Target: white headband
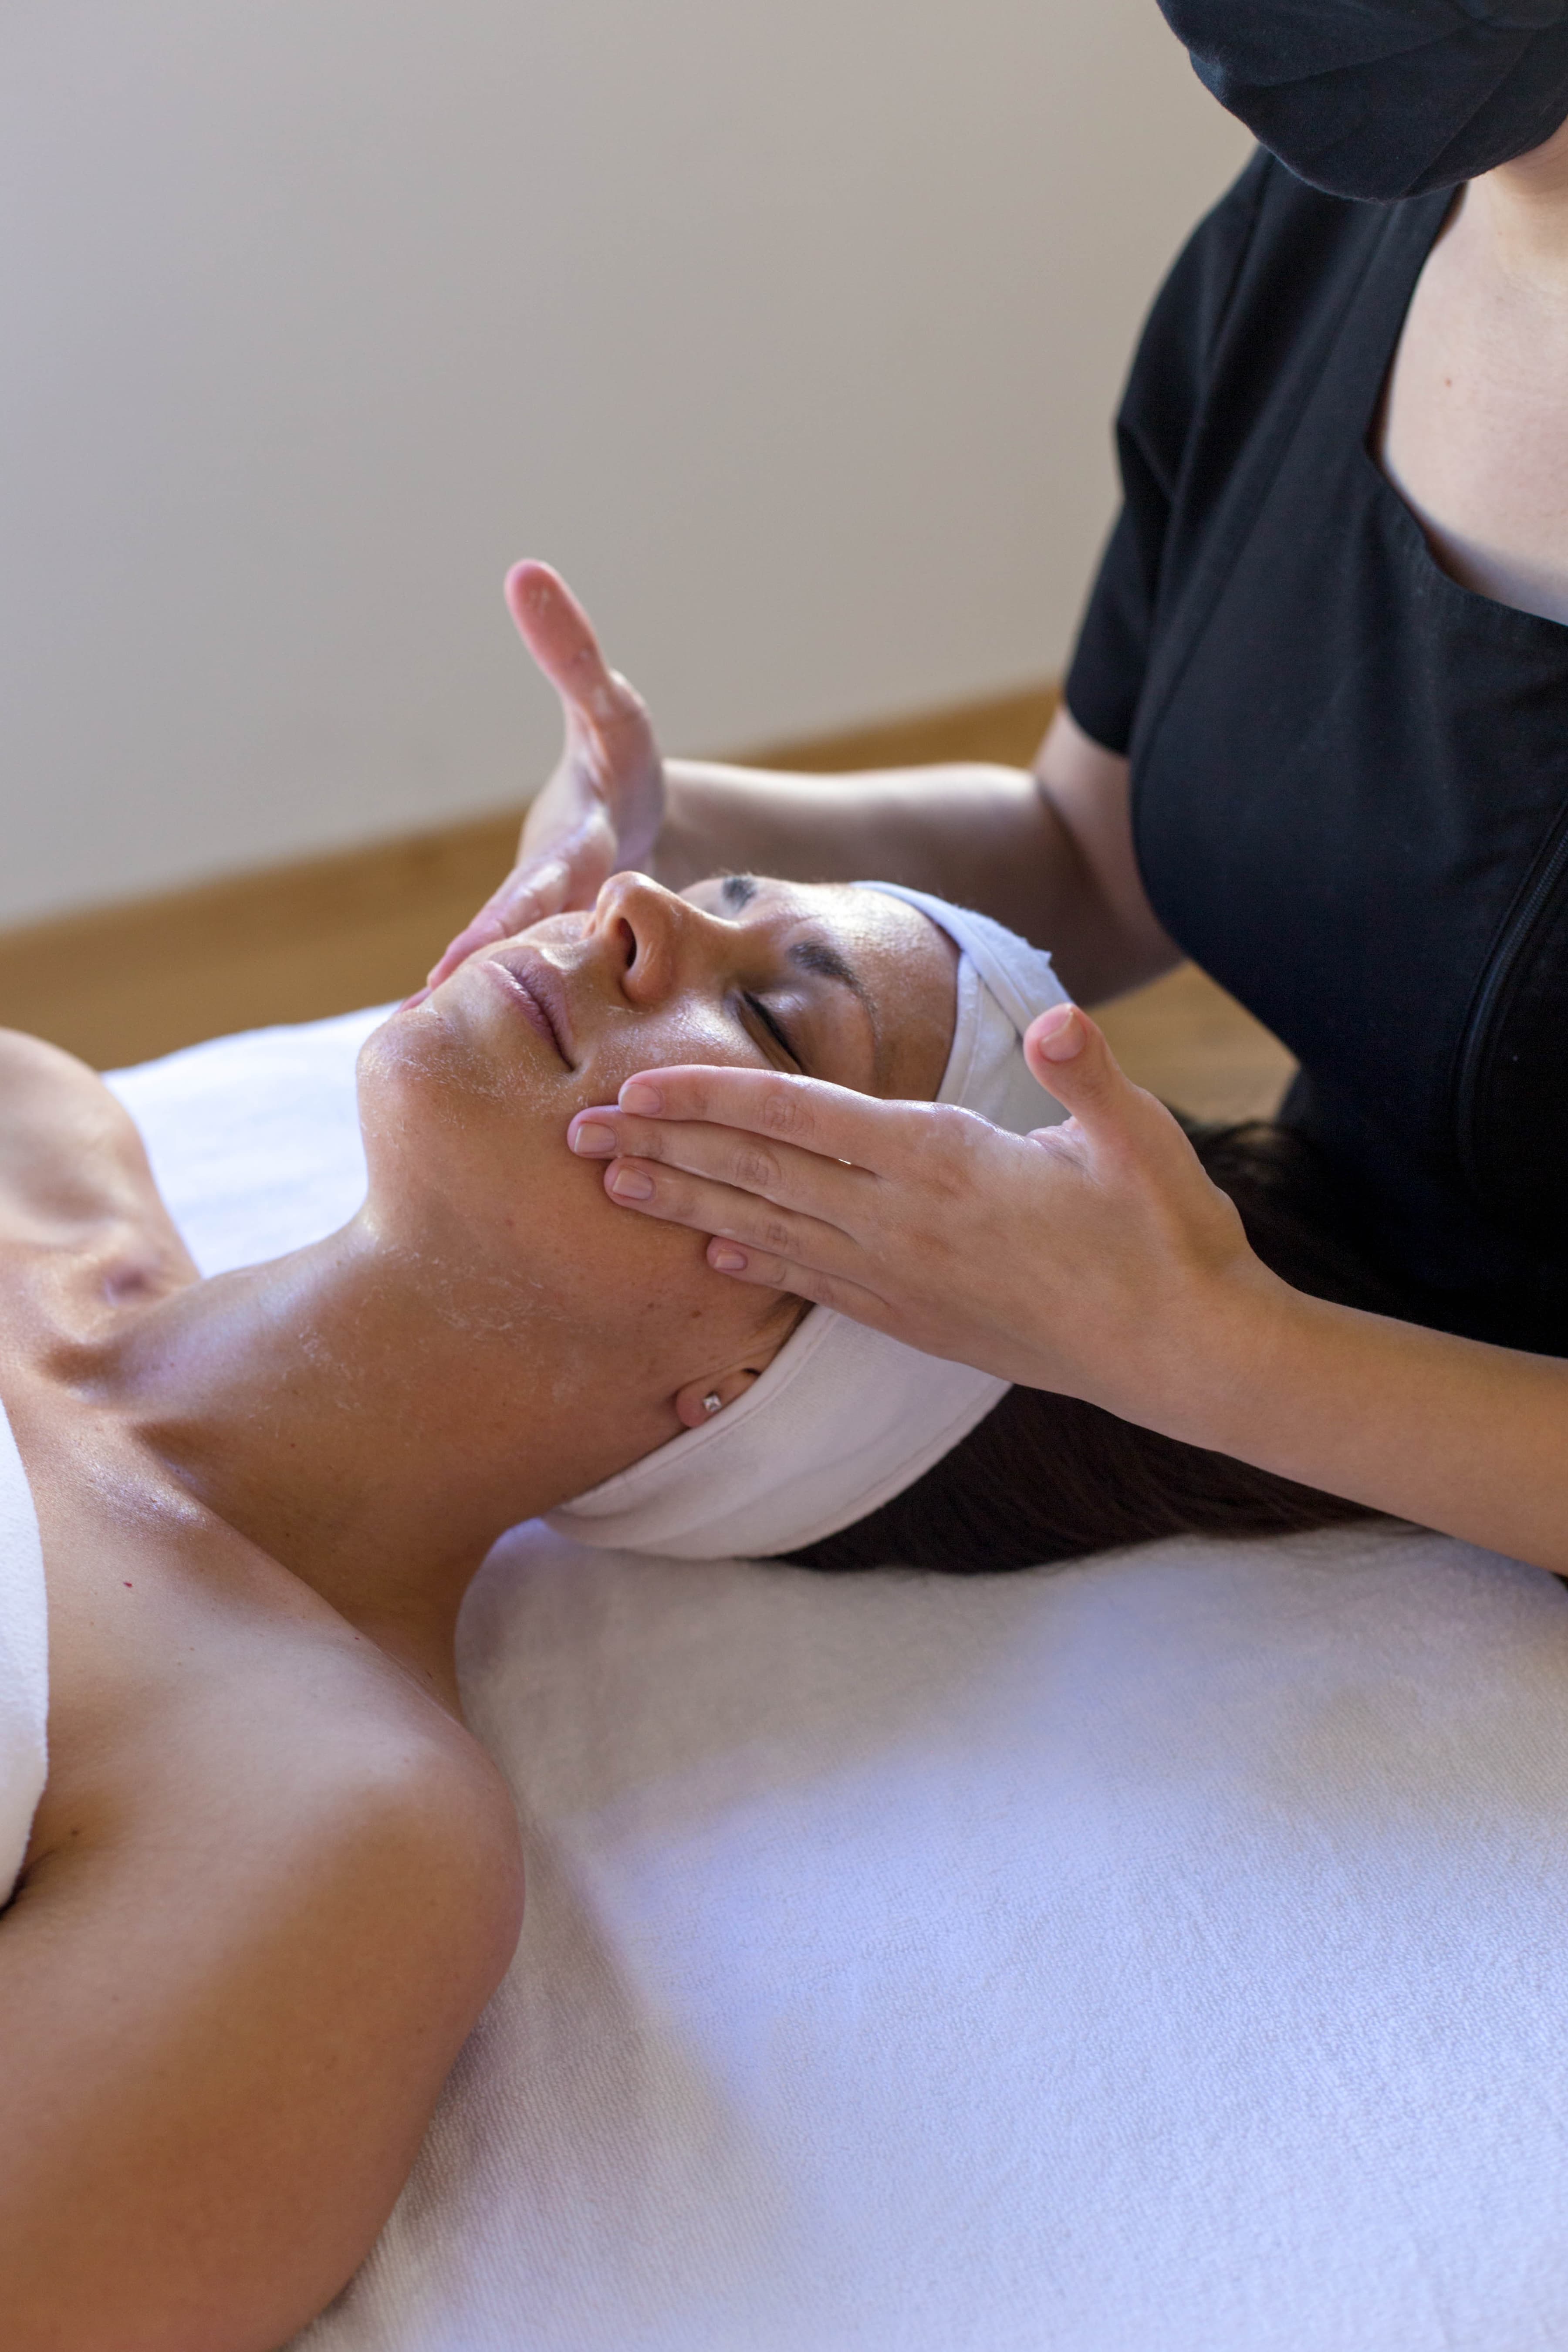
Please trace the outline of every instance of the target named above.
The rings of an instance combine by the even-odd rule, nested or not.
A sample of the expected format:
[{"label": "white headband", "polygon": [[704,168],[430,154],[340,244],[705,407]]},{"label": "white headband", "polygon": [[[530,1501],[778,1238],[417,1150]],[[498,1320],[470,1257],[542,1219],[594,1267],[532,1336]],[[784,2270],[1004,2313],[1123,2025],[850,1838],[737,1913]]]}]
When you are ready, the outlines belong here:
[{"label": "white headband", "polygon": [[[968,1366],[927,1355],[818,1306],[809,1312],[764,1372],[739,1400],[709,1423],[682,1434],[548,1517],[549,1525],[585,1544],[692,1559],[775,1556],[802,1549],[863,1518],[912,1484],[975,1427],[1010,1384]],[[937,1100],[962,1105],[1014,1134],[1051,1124],[1067,1115],[1030,1076],[1020,1047],[1024,1030],[1040,1012],[1068,1000],[1044,953],[987,918],[900,886],[872,882],[857,885],[903,900],[924,914],[960,948],[954,1036]]]}]

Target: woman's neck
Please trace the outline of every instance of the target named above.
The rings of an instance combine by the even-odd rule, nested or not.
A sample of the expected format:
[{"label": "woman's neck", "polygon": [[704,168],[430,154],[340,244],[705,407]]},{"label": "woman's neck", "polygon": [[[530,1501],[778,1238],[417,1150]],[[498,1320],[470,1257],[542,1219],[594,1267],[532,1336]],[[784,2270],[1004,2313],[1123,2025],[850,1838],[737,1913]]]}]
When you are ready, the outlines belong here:
[{"label": "woman's neck", "polygon": [[1465,229],[1483,247],[1493,268],[1514,287],[1568,307],[1568,125],[1567,121],[1544,144],[1467,184],[1459,214]]},{"label": "woman's neck", "polygon": [[365,1633],[452,1699],[454,1633],[462,1594],[500,1533],[584,1489],[671,1433],[665,1416],[607,1394],[600,1358],[579,1344],[568,1320],[521,1273],[488,1275],[389,1244],[363,1216],[326,1241],[284,1259],[177,1290],[120,1330],[94,1370],[93,1391],[125,1418],[201,1504],[306,1582]]}]

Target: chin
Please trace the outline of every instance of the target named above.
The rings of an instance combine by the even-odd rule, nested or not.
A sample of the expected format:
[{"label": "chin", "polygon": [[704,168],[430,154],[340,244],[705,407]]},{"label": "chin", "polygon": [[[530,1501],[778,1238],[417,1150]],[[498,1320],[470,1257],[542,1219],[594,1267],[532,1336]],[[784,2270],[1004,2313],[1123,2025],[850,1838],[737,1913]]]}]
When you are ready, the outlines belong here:
[{"label": "chin", "polygon": [[392,1015],[367,1038],[359,1054],[356,1082],[361,1129],[373,1177],[399,1162],[405,1176],[425,1181],[501,1149],[518,1163],[527,1162],[531,1139],[563,1130],[570,1113],[535,1056],[504,1034],[509,1025],[472,1017],[473,1007],[443,990],[421,1006]]}]

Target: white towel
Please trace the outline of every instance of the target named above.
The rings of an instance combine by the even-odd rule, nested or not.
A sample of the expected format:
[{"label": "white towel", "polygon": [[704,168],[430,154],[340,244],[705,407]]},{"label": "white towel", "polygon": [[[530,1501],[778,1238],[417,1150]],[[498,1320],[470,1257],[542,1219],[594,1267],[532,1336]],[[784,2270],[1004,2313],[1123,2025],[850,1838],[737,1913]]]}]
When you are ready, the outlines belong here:
[{"label": "white towel", "polygon": [[0,1404],[0,1906],[8,1901],[26,1853],[33,1818],[47,1779],[47,1598],[37,1523],[30,1488],[4,1408]]},{"label": "white towel", "polygon": [[[1568,1598],[1551,1578],[1430,1536],[1357,1529],[1268,1545],[1163,1544],[1057,1573],[967,1580],[649,1561],[578,1550],[536,1529],[498,1546],[463,1612],[460,1667],[470,1717],[510,1779],[524,1820],[531,1895],[517,1960],[459,2061],[407,2189],[361,2277],[300,2342],[310,2352],[1552,2352],[1568,2341]],[[363,1019],[226,1043],[119,1081],[201,1261],[213,1270],[330,1229],[358,1189],[347,1102]]]}]

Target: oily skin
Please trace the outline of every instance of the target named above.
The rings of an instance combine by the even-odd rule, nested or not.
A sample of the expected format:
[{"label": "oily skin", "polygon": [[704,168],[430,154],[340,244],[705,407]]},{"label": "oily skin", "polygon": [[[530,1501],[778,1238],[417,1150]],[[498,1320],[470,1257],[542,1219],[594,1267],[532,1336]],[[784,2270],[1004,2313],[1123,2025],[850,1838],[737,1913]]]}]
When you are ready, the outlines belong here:
[{"label": "oily skin", "polygon": [[[16,2352],[270,2352],[326,2303],[363,2257],[396,2195],[455,2053],[512,1956],[521,1915],[521,1861],[510,1797],[458,1719],[451,1643],[460,1593],[497,1532],[647,1453],[701,1413],[704,1393],[741,1394],[799,1318],[799,1302],[748,1294],[706,1266],[700,1238],[626,1218],[564,1139],[569,1117],[647,1060],[700,1052],[737,1068],[793,1067],[753,1007],[772,1011],[810,1066],[852,1084],[934,1091],[953,1019],[951,951],[912,909],[851,892],[670,893],[629,874],[526,944],[560,985],[568,1060],[506,982],[473,964],[375,1034],[360,1070],[370,1197],[343,1232],[276,1264],[202,1283],[154,1190],[135,1129],[92,1072],[37,1041],[0,1034],[0,1388],[32,1484],[43,1536],[50,1610],[49,1776],[16,1896],[0,1922],[0,2105],[30,2125],[0,2144],[0,2304]],[[846,955],[865,980],[872,1011],[797,949]]]},{"label": "oily skin", "polygon": [[[91,1311],[73,1307],[69,1265],[51,1268],[60,1381],[127,1425],[194,1500],[294,1574],[453,1704],[451,1642],[461,1591],[497,1533],[594,1485],[702,1418],[702,1395],[737,1396],[783,1344],[797,1310],[747,1298],[713,1276],[695,1238],[628,1225],[564,1142],[568,1119],[640,1067],[677,1061],[803,1070],[869,1093],[934,1094],[952,1033],[953,950],[923,917],[895,900],[851,890],[706,883],[681,898],[637,874],[609,881],[592,913],[559,916],[532,929],[523,958],[556,992],[564,1055],[499,972],[515,943],[487,950],[372,1036],[361,1060],[359,1096],[370,1179],[365,1207],[340,1234],[277,1263],[198,1285],[177,1276],[177,1244],[162,1220],[162,1297],[136,1291],[157,1276],[116,1274],[123,1310],[100,1327],[102,1275]],[[862,982],[863,997],[826,971],[840,958]]]}]

